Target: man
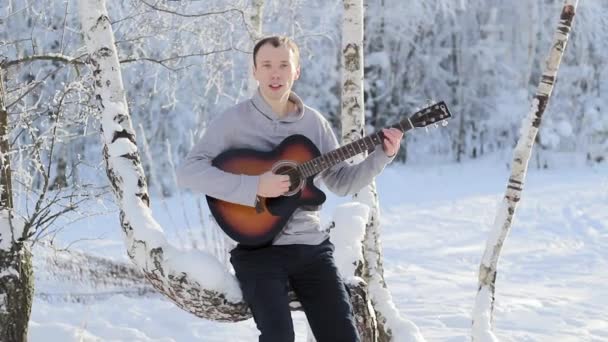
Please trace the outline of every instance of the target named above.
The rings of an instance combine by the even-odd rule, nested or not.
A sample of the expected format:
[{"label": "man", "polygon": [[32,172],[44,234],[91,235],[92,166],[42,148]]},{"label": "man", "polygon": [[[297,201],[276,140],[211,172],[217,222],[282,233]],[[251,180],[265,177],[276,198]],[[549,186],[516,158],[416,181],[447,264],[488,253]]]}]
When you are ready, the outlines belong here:
[{"label": "man", "polygon": [[[290,135],[303,134],[313,141],[323,154],[340,147],[328,121],[315,110],[305,105],[291,89],[294,83],[300,76],[299,51],[295,43],[286,37],[273,36],[260,40],[254,48],[254,60],[253,75],[260,86],[251,99],[235,105],[210,123],[200,141],[195,145],[178,171],[178,181],[180,185],[222,200],[254,207],[257,196],[269,198],[281,196],[289,190],[289,176],[274,174],[269,171],[260,175],[238,175],[225,172],[210,165],[213,158],[223,151],[234,148],[248,148],[268,152]],[[239,245],[231,251],[231,259],[245,299],[250,307],[260,333],[259,342],[287,342],[295,340],[287,290],[292,287],[301,302],[312,331],[319,342],[348,342],[359,341],[348,293],[333,260],[333,246],[326,231],[321,230],[318,208],[298,208],[279,235],[273,240],[272,245],[255,249]],[[331,191],[344,196],[354,193],[371,182],[392,159],[399,149],[403,133],[395,128],[383,131],[386,139],[366,159],[357,165],[339,164],[317,175],[314,181],[316,186],[322,180]]]}]

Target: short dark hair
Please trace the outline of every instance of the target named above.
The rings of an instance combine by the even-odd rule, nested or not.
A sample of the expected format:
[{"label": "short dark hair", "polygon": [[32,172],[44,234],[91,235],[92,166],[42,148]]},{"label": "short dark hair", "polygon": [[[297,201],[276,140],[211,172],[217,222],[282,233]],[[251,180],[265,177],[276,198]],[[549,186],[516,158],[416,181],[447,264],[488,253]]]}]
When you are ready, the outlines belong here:
[{"label": "short dark hair", "polygon": [[253,52],[253,58],[254,66],[257,67],[256,62],[256,57],[260,48],[266,44],[270,44],[274,47],[285,46],[291,49],[295,57],[298,64],[299,64],[299,57],[300,59],[299,49],[297,45],[293,40],[286,36],[269,36],[260,40],[255,44]]}]

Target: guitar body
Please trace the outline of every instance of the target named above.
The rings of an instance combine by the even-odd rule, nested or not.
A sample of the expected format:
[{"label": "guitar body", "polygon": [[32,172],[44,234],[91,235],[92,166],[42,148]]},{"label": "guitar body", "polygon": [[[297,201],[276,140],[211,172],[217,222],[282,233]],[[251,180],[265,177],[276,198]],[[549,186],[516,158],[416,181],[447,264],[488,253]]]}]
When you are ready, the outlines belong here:
[{"label": "guitar body", "polygon": [[290,192],[286,195],[274,198],[261,198],[257,208],[224,201],[210,196],[206,196],[209,208],[216,221],[226,234],[239,243],[248,246],[259,246],[270,244],[275,236],[279,233],[297,208],[304,205],[318,206],[325,202],[326,198],[325,194],[313,184],[314,175],[302,180],[296,166],[320,156],[320,152],[311,140],[302,135],[292,135],[283,140],[274,150],[267,152],[262,152],[251,149],[234,149],[223,152],[213,159],[212,165],[226,172],[236,174],[259,175],[271,170],[278,174],[286,174],[290,175],[291,185]]}]

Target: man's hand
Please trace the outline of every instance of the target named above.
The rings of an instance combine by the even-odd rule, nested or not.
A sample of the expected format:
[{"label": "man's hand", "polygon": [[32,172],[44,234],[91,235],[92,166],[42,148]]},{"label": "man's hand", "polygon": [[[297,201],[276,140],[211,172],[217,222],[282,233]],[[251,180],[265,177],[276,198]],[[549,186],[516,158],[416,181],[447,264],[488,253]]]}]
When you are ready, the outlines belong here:
[{"label": "man's hand", "polygon": [[382,131],[384,135],[383,145],[383,149],[387,156],[392,157],[398,152],[402,138],[403,138],[403,133],[399,129],[393,128],[388,129],[383,129]]},{"label": "man's hand", "polygon": [[280,175],[272,173],[272,171],[268,171],[261,175],[260,176],[257,191],[257,195],[262,197],[271,198],[280,196],[288,192],[290,185],[290,181],[289,176],[285,175]]}]

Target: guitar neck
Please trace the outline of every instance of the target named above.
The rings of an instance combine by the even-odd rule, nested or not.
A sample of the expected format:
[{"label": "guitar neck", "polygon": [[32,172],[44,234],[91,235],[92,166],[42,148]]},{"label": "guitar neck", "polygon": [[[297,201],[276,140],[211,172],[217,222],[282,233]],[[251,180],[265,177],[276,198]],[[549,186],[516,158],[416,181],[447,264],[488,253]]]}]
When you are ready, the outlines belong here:
[{"label": "guitar neck", "polygon": [[[301,174],[306,178],[317,174],[361,153],[375,149],[376,146],[382,144],[384,137],[384,135],[381,130],[375,133],[362,138],[306,162],[299,165],[298,168]],[[407,131],[413,128],[413,125],[408,121],[402,122],[389,127],[390,128],[396,128],[405,133]]]}]

